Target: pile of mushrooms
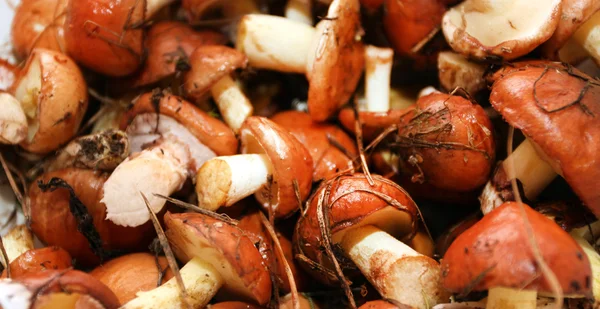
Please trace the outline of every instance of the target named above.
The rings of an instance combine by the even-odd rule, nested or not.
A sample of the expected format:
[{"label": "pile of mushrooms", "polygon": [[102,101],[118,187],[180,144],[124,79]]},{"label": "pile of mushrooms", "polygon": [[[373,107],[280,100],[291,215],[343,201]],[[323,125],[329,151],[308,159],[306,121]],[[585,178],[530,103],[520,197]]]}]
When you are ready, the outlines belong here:
[{"label": "pile of mushrooms", "polygon": [[345,308],[486,309],[600,308],[600,120],[600,0],[232,0],[19,0],[10,11],[12,26],[4,33],[13,52],[0,59],[0,308],[133,309],[178,308],[261,309]]}]

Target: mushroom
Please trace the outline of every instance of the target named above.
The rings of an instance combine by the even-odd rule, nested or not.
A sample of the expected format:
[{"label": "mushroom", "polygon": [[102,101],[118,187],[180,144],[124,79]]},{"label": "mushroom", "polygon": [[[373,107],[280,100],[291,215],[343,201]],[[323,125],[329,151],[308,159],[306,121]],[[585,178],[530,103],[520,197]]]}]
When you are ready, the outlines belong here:
[{"label": "mushroom", "polygon": [[[305,24],[280,17],[254,14],[244,16],[239,23],[236,47],[248,56],[250,66],[258,68],[295,73],[305,73],[309,81],[308,106],[311,117],[317,121],[324,121],[334,114],[339,108],[349,100],[357,85],[364,66],[364,51],[361,38],[360,15],[360,6],[358,0],[336,0],[330,5],[327,16],[313,28]],[[274,36],[281,39],[277,41],[273,40]],[[294,32],[294,37],[288,34]]]},{"label": "mushroom", "polygon": [[72,138],[77,132],[87,108],[88,103],[87,88],[81,72],[75,63],[69,57],[54,51],[42,49],[33,49],[24,67],[20,72],[11,92],[20,103],[28,122],[27,138],[19,144],[28,152],[39,154],[45,154],[57,149]]},{"label": "mushroom", "polygon": [[313,175],[313,182],[328,179],[343,171],[353,168],[353,159],[358,156],[358,152],[355,143],[348,135],[335,125],[323,123],[314,122],[307,113],[296,111],[285,111],[274,115],[271,120],[286,129],[304,145],[309,151],[312,157],[314,170]]},{"label": "mushroom", "polygon": [[466,0],[446,12],[442,21],[442,29],[448,43],[455,51],[467,57],[484,60],[490,58],[500,58],[506,60],[512,60],[527,54],[546,41],[553,35],[561,17],[561,0],[522,1],[514,0],[498,2],[485,0]]},{"label": "mushroom", "polygon": [[248,61],[245,55],[234,49],[220,45],[213,45],[211,46],[200,46],[192,53],[189,59],[190,70],[185,74],[183,87],[187,96],[196,101],[201,101],[206,93],[210,91],[214,100],[217,105],[224,120],[234,132],[238,133],[241,126],[245,119],[251,115],[253,111],[253,106],[238,85],[230,75],[237,69],[246,67]]},{"label": "mushroom", "polygon": [[[35,249],[33,247],[10,262],[10,278],[17,279],[28,274],[51,270],[64,270],[72,267],[71,260],[71,256],[64,249],[54,246]],[[0,277],[5,278],[8,274],[7,270],[5,269]]]},{"label": "mushroom", "polygon": [[125,255],[111,260],[97,267],[88,274],[97,279],[111,289],[115,294],[122,305],[135,298],[137,293],[151,290],[163,284],[174,276],[168,265],[166,258],[162,256],[156,256],[146,253],[135,253]]},{"label": "mushroom", "polygon": [[237,141],[234,134],[226,125],[202,111],[190,103],[176,96],[158,91],[142,95],[136,100],[133,106],[124,116],[121,122],[121,128],[126,129],[130,140],[132,155],[119,165],[104,184],[104,192],[101,202],[106,204],[106,218],[119,225],[136,227],[149,221],[150,217],[140,193],[144,193],[149,200],[151,209],[156,213],[161,211],[166,201],[154,195],[155,193],[167,196],[179,190],[190,176],[193,180],[197,170],[207,160],[217,155],[228,155],[235,154],[237,149]]},{"label": "mushroom", "polygon": [[19,101],[15,97],[8,93],[0,92],[0,108],[3,112],[0,116],[0,143],[13,145],[21,143],[27,138],[28,128],[28,124],[27,119]]},{"label": "mushroom", "polygon": [[196,177],[196,190],[199,206],[206,209],[215,210],[222,206],[230,206],[253,193],[259,202],[267,210],[271,209],[275,218],[285,218],[294,213],[299,207],[293,181],[297,182],[300,198],[303,202],[307,198],[311,190],[313,170],[313,163],[309,151],[292,135],[275,123],[263,117],[252,116],[247,118],[240,130],[241,148],[241,154],[230,156],[220,156],[207,161],[198,171]]},{"label": "mushroom", "polygon": [[[410,197],[401,187],[390,181],[377,175],[372,175],[372,186],[366,176],[362,174],[338,176],[322,184],[316,191],[297,224],[294,236],[295,254],[303,256],[300,263],[315,279],[331,284],[339,280],[326,274],[334,271],[334,265],[330,255],[326,253],[328,243],[342,250],[383,297],[419,308],[423,308],[446,301],[446,295],[441,286],[441,269],[436,261],[419,253],[398,239],[411,240],[417,228],[417,207]],[[353,267],[344,261],[340,266],[344,270],[349,270]],[[322,230],[322,226],[330,226],[329,230]]]},{"label": "mushroom", "polygon": [[0,92],[8,91],[12,86],[20,69],[10,63],[4,59],[0,59]]},{"label": "mushroom", "polygon": [[[552,293],[553,291],[544,275],[540,275],[540,267],[530,245],[530,238],[534,237],[540,252],[541,257],[556,277],[560,286],[567,297],[591,297],[591,275],[590,262],[577,242],[551,220],[536,212],[527,205],[509,202],[497,208],[456,238],[442,259],[443,279],[444,287],[452,293],[465,293],[471,291],[488,291],[486,308],[536,308],[536,300],[538,293]],[[527,233],[521,207],[530,223],[532,236]]]},{"label": "mushroom", "polygon": [[[319,309],[323,307],[321,306],[306,294],[300,293],[298,296],[298,303],[300,309]],[[279,299],[279,309],[294,309],[295,303],[291,294],[287,294]],[[211,309],[215,309],[214,307]]]},{"label": "mushroom", "polygon": [[[194,308],[203,308],[219,291],[219,297],[226,298],[234,297],[264,306],[271,298],[271,281],[269,273],[259,252],[252,241],[238,228],[228,223],[197,213],[172,214],[168,212],[164,217],[167,238],[177,258],[186,264],[180,271],[188,296],[188,304]],[[124,305],[123,309],[141,308],[179,308],[183,306],[175,280],[172,279],[165,284],[151,291],[138,293],[138,297]]]},{"label": "mushroom", "polygon": [[409,309],[414,308],[414,307],[395,302],[388,300],[377,300],[373,301],[370,301],[366,303],[359,307],[359,309]]},{"label": "mushroom", "polygon": [[[563,177],[583,202],[596,216],[600,216],[600,194],[594,183],[600,176],[600,160],[597,155],[600,151],[600,143],[595,143],[600,133],[600,126],[594,115],[600,115],[600,86],[595,80],[576,69],[560,63],[540,61],[516,63],[514,67],[504,67],[491,77],[493,81],[490,103],[504,118],[509,124],[522,131],[526,138],[498,168],[480,196],[482,212],[487,213],[504,202],[513,200],[510,179],[517,179],[522,186],[526,199],[533,200],[558,174]],[[577,160],[573,160],[573,153],[577,153]]]},{"label": "mushroom", "polygon": [[259,8],[255,0],[238,0],[234,1],[222,0],[183,0],[182,5],[188,20],[192,23],[201,21],[208,13],[217,10],[221,10],[223,17],[227,19],[234,19],[241,16],[260,12]]},{"label": "mushroom", "polygon": [[441,86],[448,91],[452,91],[457,88],[461,88],[470,94],[474,94],[486,87],[484,75],[486,71],[486,67],[481,64],[469,61],[461,55],[450,51],[445,51],[438,54],[438,75]]}]

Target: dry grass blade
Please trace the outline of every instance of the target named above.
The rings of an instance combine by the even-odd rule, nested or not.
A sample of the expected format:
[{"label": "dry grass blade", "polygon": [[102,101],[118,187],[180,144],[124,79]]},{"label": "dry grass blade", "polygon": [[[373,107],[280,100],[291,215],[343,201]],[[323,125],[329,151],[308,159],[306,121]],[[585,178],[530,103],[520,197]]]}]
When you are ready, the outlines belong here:
[{"label": "dry grass blade", "polygon": [[25,199],[23,195],[19,189],[9,167],[2,153],[0,151],[0,162],[9,182],[10,185],[18,201],[23,208],[24,215],[26,219],[28,227],[30,223],[30,214],[29,205]]},{"label": "dry grass blade", "polygon": [[6,272],[7,278],[11,279],[11,272],[10,261],[9,261],[7,253],[3,243],[2,236],[0,236],[0,252],[2,256],[2,258],[5,262],[6,268]]},{"label": "dry grass blade", "polygon": [[140,194],[143,199],[150,216],[152,222],[168,262],[169,266],[173,272],[177,282],[177,284],[180,289],[180,295],[184,304],[187,308],[191,309],[192,307],[189,302],[187,292],[182,278],[180,272],[179,268],[174,255],[169,244],[166,236],[156,216],[149,206],[149,202],[145,195],[141,191]]},{"label": "dry grass blade", "polygon": [[355,118],[355,124],[356,140],[357,146],[359,153],[359,157],[361,162],[361,166],[364,174],[365,174],[370,185],[373,186],[374,182],[370,173],[366,160],[364,146],[363,141],[362,126],[358,110],[358,102],[355,97],[353,107]]},{"label": "dry grass blade", "polygon": [[293,179],[292,183],[293,185],[295,194],[297,201],[301,214],[304,214],[304,210],[301,196],[299,186],[297,179]]},{"label": "dry grass blade", "polygon": [[192,204],[188,203],[169,197],[160,194],[154,193],[153,195],[160,198],[164,199],[178,206],[191,211],[205,215],[232,225],[237,226],[239,222],[236,220],[231,218],[225,214],[221,214],[208,210],[204,209]]}]

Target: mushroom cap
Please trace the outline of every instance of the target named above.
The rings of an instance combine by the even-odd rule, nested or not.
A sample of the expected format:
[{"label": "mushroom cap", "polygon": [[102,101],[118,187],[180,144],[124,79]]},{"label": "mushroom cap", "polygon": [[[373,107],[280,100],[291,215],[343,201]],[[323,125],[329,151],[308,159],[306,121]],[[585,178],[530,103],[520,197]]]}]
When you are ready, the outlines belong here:
[{"label": "mushroom cap", "polygon": [[413,308],[412,306],[401,304],[400,303],[396,304],[390,302],[386,300],[376,300],[374,301],[370,301],[366,303],[359,307],[359,309],[409,309]]},{"label": "mushroom cap", "polygon": [[[528,290],[536,290],[543,293],[553,292],[541,272],[531,249],[519,204],[514,202],[508,202],[495,209],[459,236],[447,250],[442,261],[444,287],[453,293],[487,290],[494,287],[521,288]],[[573,238],[551,220],[523,204],[526,215],[531,224],[532,231],[544,260],[556,276],[565,294],[591,296],[591,266],[586,254]]]},{"label": "mushroom cap", "polygon": [[208,147],[220,156],[227,155],[232,155],[237,154],[238,142],[234,133],[228,126],[219,120],[209,115],[191,103],[173,95],[154,92],[141,95],[131,108],[124,114],[119,127],[124,131],[137,115],[147,113],[159,113],[171,117],[187,128],[200,142]]},{"label": "mushroom cap", "polygon": [[[359,174],[338,176],[321,184],[309,201],[308,206],[297,222],[293,240],[296,254],[301,254],[324,268],[333,272],[333,267],[326,253],[322,251],[323,245],[320,227],[318,218],[319,204],[328,211],[332,243],[340,241],[348,228],[366,225],[374,225],[397,238],[407,240],[413,237],[417,229],[418,208],[406,191],[393,182],[378,175],[373,175],[374,186],[370,185],[365,175]],[[336,280],[325,275],[303,260],[299,260],[304,269],[316,279],[326,284],[335,284]],[[352,265],[340,265],[344,269],[351,269]]]},{"label": "mushroom cap", "polygon": [[[11,275],[11,279],[17,279],[22,276],[28,274],[48,270],[60,270],[69,268],[72,266],[71,257],[68,252],[61,248],[54,246],[53,246],[29,250],[19,256],[10,263]],[[0,278],[6,278],[7,273],[5,268]]]},{"label": "mushroom cap", "polygon": [[[240,128],[241,152],[247,154],[265,154],[269,159],[273,168],[273,186],[265,186],[255,193],[255,197],[264,208],[272,207],[275,217],[279,219],[292,215],[299,207],[293,182],[297,181],[301,200],[305,201],[311,192],[313,169],[313,162],[309,151],[292,134],[267,118],[256,116],[252,116],[247,118]],[[271,202],[268,197],[272,197]]]},{"label": "mushroom cap", "polygon": [[466,56],[480,59],[497,58],[508,60],[514,59],[527,54],[547,40],[552,36],[559,22],[561,9],[561,0],[547,0],[527,1],[513,0],[500,2],[483,0],[467,0],[447,11],[442,20],[442,28],[448,44],[457,52]]},{"label": "mushroom cap", "polygon": [[[352,161],[358,154],[357,148],[354,141],[344,132],[336,126],[331,124],[314,122],[308,113],[297,111],[284,111],[272,116],[271,120],[288,130],[308,149],[312,157],[314,166],[313,181],[317,182],[321,180],[330,178],[342,171],[348,170],[353,167]],[[334,140],[347,151],[345,153],[333,144],[330,139]],[[346,153],[350,153],[353,157],[348,157]]]},{"label": "mushroom cap", "polygon": [[206,309],[259,309],[263,308],[252,304],[236,301],[228,301],[226,302],[222,302],[214,304],[209,304]]},{"label": "mushroom cap", "polygon": [[228,295],[234,295],[264,306],[270,300],[272,283],[270,278],[270,274],[260,253],[252,241],[241,229],[213,218],[197,213],[189,213],[173,214],[168,212],[164,217],[167,237],[177,258],[185,263],[194,257],[198,257],[210,264],[221,274],[224,283],[220,290]]},{"label": "mushroom cap", "polygon": [[598,217],[600,216],[600,192],[595,185],[600,176],[600,123],[597,118],[600,114],[600,85],[596,80],[573,68],[559,63],[538,61],[516,63],[514,68],[506,67],[495,73],[492,77],[494,81],[490,97],[490,102],[509,124],[522,131],[537,148],[538,152],[555,170],[558,174],[562,175],[586,206]]},{"label": "mushroom cap", "polygon": [[[88,99],[86,83],[79,68],[73,60],[64,54],[54,51],[36,48],[31,53],[24,67],[19,74],[11,92],[20,100],[25,96],[31,96],[35,107],[35,124],[30,123],[29,136],[19,146],[32,153],[43,154],[55,150],[70,140],[77,132],[87,109]],[[38,94],[27,94],[25,88],[32,82],[39,83],[40,87]]]},{"label": "mushroom cap", "polygon": [[358,0],[334,0],[330,5],[327,16],[316,25],[316,34],[313,40],[307,59],[307,65],[306,76],[310,83],[308,95],[308,107],[311,117],[316,121],[324,121],[333,115],[342,105],[346,104],[356,89],[364,67],[364,46],[361,38],[362,32],[360,16],[360,5]]},{"label": "mushroom cap", "polygon": [[68,2],[64,37],[66,42],[66,52],[79,63],[97,72],[110,76],[123,76],[131,74],[138,69],[142,61],[143,49],[143,28],[139,26],[144,24],[145,19],[146,1],[132,0],[78,0]]},{"label": "mushroom cap", "polygon": [[133,85],[136,87],[155,83],[173,74],[179,70],[178,65],[185,66],[189,64],[189,57],[197,47],[204,45],[221,44],[225,44],[227,41],[226,37],[220,33],[208,30],[200,31],[196,31],[187,24],[175,21],[162,21],[153,25],[146,34],[145,47],[147,54],[146,61],[141,70],[133,79]]},{"label": "mushroom cap", "polygon": [[61,51],[65,49],[64,33],[63,29],[66,16],[64,14],[68,0],[21,0],[14,13],[14,17],[12,22],[11,37],[12,47],[18,58],[25,59],[34,48],[43,48],[57,51]]},{"label": "mushroom cap", "polygon": [[211,87],[224,77],[229,75],[234,71],[240,68],[245,68],[249,62],[246,55],[232,48],[222,45],[207,45],[198,47],[191,55],[189,59],[190,69],[184,76],[184,88],[186,95],[195,100],[201,100],[206,93],[210,91]]},{"label": "mushroom cap", "polygon": [[58,246],[64,249],[82,266],[96,266],[99,262],[99,258],[92,253],[88,240],[78,231],[77,222],[69,209],[69,195],[67,189],[58,189],[52,192],[42,192],[37,185],[40,180],[46,183],[53,177],[61,178],[70,185],[81,202],[85,205],[93,219],[94,225],[100,235],[105,249],[110,250],[144,250],[155,235],[154,230],[150,222],[136,228],[124,227],[116,225],[109,220],[105,220],[106,214],[106,206],[100,202],[103,194],[103,187],[108,175],[86,169],[69,168],[46,173],[32,183],[28,191],[30,200],[31,220],[31,231],[44,243],[51,246]]},{"label": "mushroom cap", "polygon": [[[93,270],[89,274],[103,283],[113,291],[119,300],[120,303],[124,304],[135,298],[137,293],[141,291],[148,291],[157,287],[159,273],[166,270],[162,278],[162,283],[167,282],[173,275],[165,256],[156,257],[148,253],[133,253],[116,258],[104,263]],[[160,270],[156,267],[160,266]]]},{"label": "mushroom cap", "polygon": [[387,37],[395,51],[400,55],[407,56],[414,56],[416,47],[431,38],[432,34],[438,31],[443,16],[446,10],[445,5],[438,0],[422,0],[414,1],[386,0],[384,4],[385,12],[383,19],[384,28]]},{"label": "mushroom cap", "polygon": [[17,67],[11,64],[5,59],[0,59],[0,92],[9,90],[13,84],[19,71]]}]

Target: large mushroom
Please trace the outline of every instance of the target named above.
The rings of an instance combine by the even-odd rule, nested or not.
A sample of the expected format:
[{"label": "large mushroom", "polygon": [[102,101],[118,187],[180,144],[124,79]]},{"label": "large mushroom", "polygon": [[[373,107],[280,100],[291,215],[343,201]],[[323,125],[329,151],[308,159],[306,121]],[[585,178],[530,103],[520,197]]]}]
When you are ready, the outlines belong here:
[{"label": "large mushroom", "polygon": [[[553,293],[553,289],[543,273],[531,246],[530,239],[535,238],[541,257],[555,276],[561,289],[567,297],[591,297],[591,270],[588,258],[576,241],[551,220],[526,205],[510,202],[497,208],[456,238],[442,259],[444,287],[453,293],[467,293],[471,291],[488,291],[486,308],[518,308],[523,309],[536,308],[536,300],[538,293]],[[530,223],[532,235],[528,234],[520,207],[524,208],[525,214]]]},{"label": "large mushroom", "polygon": [[[244,16],[239,23],[236,47],[248,56],[250,66],[258,68],[287,72],[306,74],[310,84],[308,96],[308,106],[311,117],[317,121],[324,121],[330,117],[344,104],[348,101],[355,90],[364,67],[363,44],[361,39],[360,8],[358,0],[335,0],[330,5],[327,16],[317,24],[315,28],[300,22],[296,22],[282,17],[252,14]],[[295,33],[294,37],[288,34]]]},{"label": "large mushroom", "polygon": [[240,130],[241,148],[241,154],[230,156],[220,156],[207,161],[198,171],[196,178],[196,188],[199,206],[206,209],[215,210],[222,206],[231,206],[236,202],[250,195],[254,194],[256,198],[265,209],[273,211],[273,215],[277,218],[285,218],[294,213],[299,207],[294,182],[298,183],[299,197],[303,202],[310,193],[312,183],[313,167],[313,162],[309,151],[292,135],[275,123],[263,117],[251,116],[245,121]]},{"label": "large mushroom", "polygon": [[[499,165],[494,175],[485,188],[480,198],[483,213],[487,213],[504,202],[514,200],[510,180],[515,178],[522,186],[526,199],[533,200],[558,174],[563,177],[583,202],[596,216],[600,216],[600,194],[595,185],[595,180],[600,177],[600,160],[597,155],[600,151],[599,135],[600,125],[595,116],[600,115],[600,83],[576,69],[560,63],[540,61],[518,62],[513,66],[502,68],[491,77],[493,81],[490,103],[504,118],[508,123],[523,132],[526,138],[503,163]],[[578,154],[575,159],[572,154]]]},{"label": "large mushroom", "polygon": [[[340,263],[341,270],[351,270],[353,263],[379,292],[384,297],[419,308],[426,308],[431,305],[446,301],[446,294],[441,287],[441,270],[439,264],[434,260],[417,252],[398,239],[411,240],[418,226],[418,209],[408,194],[393,182],[376,175],[372,177],[373,185],[370,185],[367,176],[360,174],[340,176],[323,183],[315,193],[297,224],[294,236],[294,244],[297,255],[305,256],[300,260],[303,267],[318,280],[328,284],[337,283],[341,278],[332,275],[335,271],[334,262],[331,255],[338,251],[332,251],[331,246],[339,247],[352,263]],[[333,256],[341,261],[348,260]]]}]

